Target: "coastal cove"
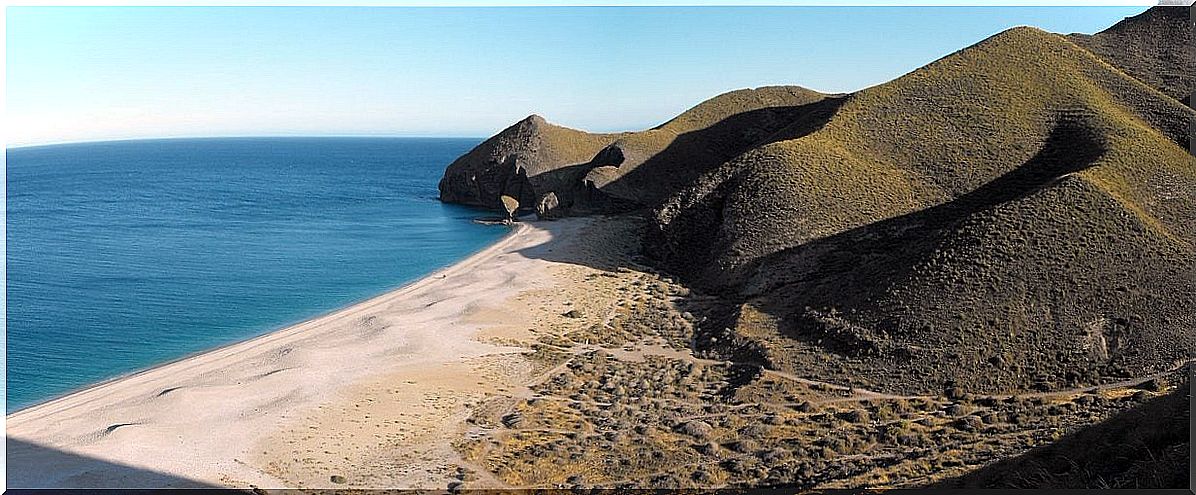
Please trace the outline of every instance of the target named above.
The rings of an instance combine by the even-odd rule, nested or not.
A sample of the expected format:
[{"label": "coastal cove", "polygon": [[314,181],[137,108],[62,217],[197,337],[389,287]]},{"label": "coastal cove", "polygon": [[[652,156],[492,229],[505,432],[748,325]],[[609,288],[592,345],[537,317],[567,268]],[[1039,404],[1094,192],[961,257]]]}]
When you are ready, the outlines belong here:
[{"label": "coastal cove", "polygon": [[6,412],[10,413],[81,388],[273,331],[400,287],[495,243],[508,229],[471,223],[482,211],[438,202],[434,183],[443,164],[478,141],[470,139],[361,138],[242,138],[234,139],[187,139],[94,143],[10,149],[8,153],[8,364]]},{"label": "coastal cove", "polygon": [[[591,6],[512,8],[9,8],[10,121],[6,162],[6,490],[92,493],[204,489],[207,493],[506,492],[888,491],[1173,490],[1191,486],[1191,384],[1196,358],[1196,155],[1192,140],[1195,0],[1150,6],[1046,7]],[[149,139],[28,146],[137,136]]]}]

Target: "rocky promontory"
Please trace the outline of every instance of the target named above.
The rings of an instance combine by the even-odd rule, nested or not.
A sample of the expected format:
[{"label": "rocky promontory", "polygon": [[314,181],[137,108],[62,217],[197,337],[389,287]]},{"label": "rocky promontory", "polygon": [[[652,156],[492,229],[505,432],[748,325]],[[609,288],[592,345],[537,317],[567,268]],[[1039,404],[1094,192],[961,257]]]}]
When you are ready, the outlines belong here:
[{"label": "rocky promontory", "polygon": [[589,133],[553,124],[534,114],[500,132],[449,165],[439,185],[441,200],[501,210],[500,196],[506,195],[517,199],[523,209],[533,209],[543,216],[582,215],[595,212],[623,211],[651,205],[678,190],[703,173],[792,125],[795,118],[816,109],[827,96],[792,85],[733,91],[701,103],[661,126],[644,131],[607,134]]}]

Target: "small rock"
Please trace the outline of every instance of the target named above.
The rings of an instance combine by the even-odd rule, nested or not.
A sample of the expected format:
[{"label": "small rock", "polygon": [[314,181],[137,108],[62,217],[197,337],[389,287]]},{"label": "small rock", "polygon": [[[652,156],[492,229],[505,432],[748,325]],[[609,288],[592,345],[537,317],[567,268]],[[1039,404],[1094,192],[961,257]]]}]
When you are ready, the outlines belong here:
[{"label": "small rock", "polygon": [[966,416],[956,421],[955,424],[957,428],[963,431],[975,431],[981,429],[983,426],[983,422],[978,416]]},{"label": "small rock", "polygon": [[741,453],[751,453],[755,451],[759,448],[758,444],[754,441],[750,439],[743,439],[737,441],[730,446],[735,451]]},{"label": "small rock", "polygon": [[542,195],[536,203],[535,208],[538,219],[553,219],[563,217],[563,212],[559,200],[555,193],[550,191]]},{"label": "small rock", "polygon": [[687,422],[680,427],[680,431],[685,434],[698,438],[706,438],[713,432],[713,427],[709,424],[703,421],[697,420]]},{"label": "small rock", "polygon": [[523,420],[522,415],[518,413],[511,413],[502,417],[501,420],[504,425],[509,428],[513,428],[521,424]]}]

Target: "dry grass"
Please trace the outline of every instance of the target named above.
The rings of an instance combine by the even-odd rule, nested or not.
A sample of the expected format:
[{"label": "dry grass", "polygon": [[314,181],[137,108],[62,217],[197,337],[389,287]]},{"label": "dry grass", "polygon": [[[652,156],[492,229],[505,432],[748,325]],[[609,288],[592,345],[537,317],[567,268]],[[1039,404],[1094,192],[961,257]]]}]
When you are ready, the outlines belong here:
[{"label": "dry grass", "polygon": [[1029,28],[1014,28],[888,83],[851,95],[821,129],[794,139],[774,142],[732,160],[668,201],[658,212],[659,229],[650,246],[662,262],[700,284],[734,292],[771,316],[776,325],[752,328],[768,362],[789,371],[821,374],[893,391],[930,393],[950,380],[973,391],[1063,387],[1163,369],[1182,357],[1192,343],[1194,281],[1183,274],[1195,271],[1196,162],[1177,142],[1175,123],[1196,116],[1192,110],[1133,79],[1060,36]]}]

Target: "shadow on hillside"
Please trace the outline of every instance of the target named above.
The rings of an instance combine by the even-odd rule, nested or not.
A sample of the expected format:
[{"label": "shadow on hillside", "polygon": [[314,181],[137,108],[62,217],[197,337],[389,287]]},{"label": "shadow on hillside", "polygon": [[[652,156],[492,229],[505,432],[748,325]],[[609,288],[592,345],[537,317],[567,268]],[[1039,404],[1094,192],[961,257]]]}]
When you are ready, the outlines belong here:
[{"label": "shadow on hillside", "polygon": [[[618,167],[624,165],[627,158],[617,142],[601,150],[588,163],[569,165],[529,177],[524,172],[514,172],[505,180],[507,189],[518,194],[525,212],[534,209],[535,196],[551,191],[557,194],[561,211],[570,215],[621,214],[647,216],[645,208],[657,205],[661,200],[690,185],[701,176],[750,149],[778,141],[800,138],[817,130],[827,123],[849,96],[837,96],[804,105],[763,108],[731,115],[707,127],[678,135],[668,146],[607,184],[597,185],[585,177],[598,167]],[[619,269],[620,263],[611,260],[587,261],[575,259],[560,261],[585,265],[604,270]],[[643,238],[644,231],[641,227],[636,236]],[[659,127],[643,132],[658,131]]]},{"label": "shadow on hillside", "polygon": [[120,464],[88,456],[71,453],[6,436],[6,478],[8,494],[25,493],[96,493],[98,489],[105,493],[154,493],[166,488],[202,489],[203,494],[242,494],[247,492],[224,488],[161,472]]},{"label": "shadow on hillside", "polygon": [[[632,170],[617,172],[622,174],[607,183],[596,183],[586,177],[598,167],[622,167],[628,159],[625,153],[636,153],[640,150],[623,150],[618,141],[603,148],[586,162],[565,165],[530,176],[514,154],[480,171],[472,182],[477,189],[466,196],[489,198],[494,203],[479,205],[491,209],[501,209],[498,194],[514,197],[519,203],[521,212],[532,212],[543,194],[554,192],[560,202],[559,211],[568,215],[611,214],[631,211],[653,205],[691,183],[703,174],[752,148],[777,141],[798,138],[821,128],[846,100],[847,96],[833,96],[816,102],[802,105],[761,108],[731,115],[707,127],[679,134],[665,148],[650,156]],[[622,138],[633,141],[647,133],[660,131],[659,127]]]},{"label": "shadow on hillside", "polygon": [[[669,145],[637,166],[601,188],[605,193],[635,201],[644,206],[652,206],[690,184],[704,173],[708,172],[747,151],[774,142],[798,138],[814,132],[826,124],[849,97],[835,96],[804,105],[771,107],[743,112],[729,116],[710,126],[678,135]],[[613,145],[598,154],[590,164],[591,168],[603,166],[620,166],[624,160],[624,152]]]},{"label": "shadow on hillside", "polygon": [[[1106,150],[1098,135],[1089,128],[1083,114],[1063,114],[1037,154],[1018,168],[966,194],[940,205],[862,226],[773,253],[743,268],[737,275],[762,282],[750,291],[756,295],[770,295],[762,310],[783,321],[782,332],[789,337],[817,344],[829,350],[851,355],[871,351],[870,344],[853,337],[850,332],[835,332],[805,315],[795,318],[804,308],[817,307],[855,308],[879,299],[892,284],[909,278],[913,269],[946,241],[957,223],[975,213],[1029,194],[1064,176],[1090,167]],[[892,331],[896,323],[889,321],[879,325],[884,332]]]},{"label": "shadow on hillside", "polygon": [[[637,203],[619,198],[602,192],[591,182],[585,180],[588,173],[596,167],[592,162],[560,167],[537,175],[524,178],[526,191],[534,196],[548,192],[556,194],[560,203],[559,207],[570,215],[609,214],[633,210],[638,207]],[[533,211],[536,199],[526,205]]]},{"label": "shadow on hillside", "polygon": [[1190,433],[1190,381],[1167,395],[1153,399],[1101,422],[1076,431],[1049,445],[1037,448],[1016,457],[1000,461],[956,478],[945,480],[929,487],[933,489],[1056,489],[1073,488],[1108,489],[1184,489],[1189,487]]}]

